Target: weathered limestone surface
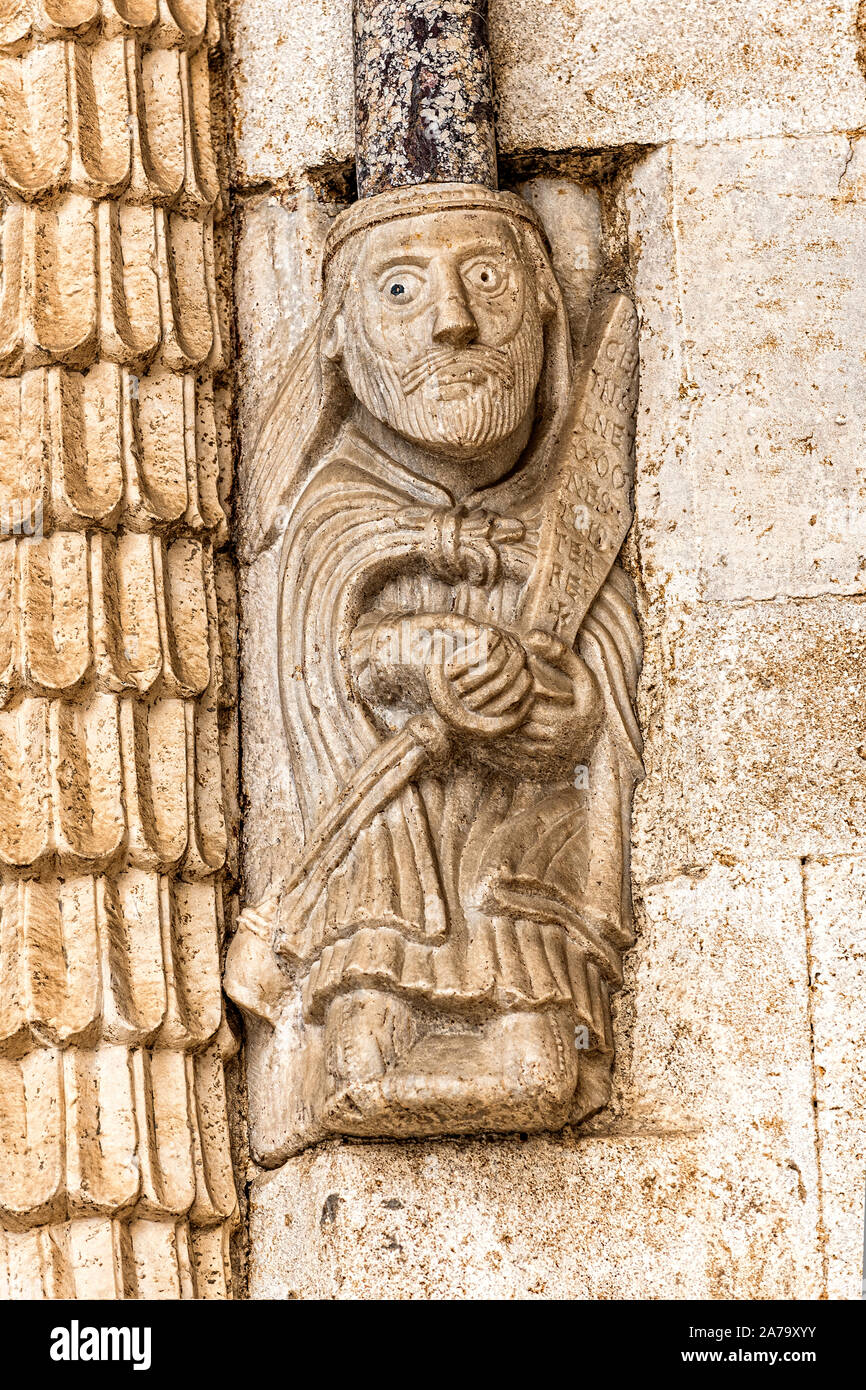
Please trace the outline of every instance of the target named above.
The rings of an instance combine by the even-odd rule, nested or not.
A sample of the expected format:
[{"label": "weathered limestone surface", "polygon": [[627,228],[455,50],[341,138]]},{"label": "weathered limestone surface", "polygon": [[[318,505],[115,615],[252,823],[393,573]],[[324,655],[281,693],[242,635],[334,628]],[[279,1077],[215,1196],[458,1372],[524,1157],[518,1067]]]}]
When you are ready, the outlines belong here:
[{"label": "weathered limestone surface", "polygon": [[[624,5],[617,0],[579,0],[567,5],[551,0],[490,0],[490,31],[497,101],[497,133],[500,152],[585,150],[677,140],[695,141],[856,129],[866,118],[866,92],[857,60],[856,0],[825,6],[806,0],[742,0],[734,6],[711,0],[656,0],[654,4]],[[286,179],[298,186],[307,170],[348,163],[353,158],[351,0],[242,0],[233,13],[234,111],[239,177],[248,185],[267,179]]]},{"label": "weathered limestone surface", "polygon": [[238,406],[244,439],[254,440],[286,364],[319,307],[321,295],[320,263],[325,238],[332,219],[326,206],[318,202],[309,188],[298,194],[266,195],[242,200],[239,205],[235,287],[239,336],[242,347],[238,368]]},{"label": "weathered limestone surface", "polygon": [[491,38],[499,103],[498,136],[505,150],[592,148],[671,141],[698,141],[853,128],[863,124],[866,95],[858,66],[857,0],[823,6],[808,0],[740,0],[733,6],[714,0],[654,0],[649,4],[623,5],[614,0],[580,0],[566,6],[554,0],[494,0],[491,12]]},{"label": "weathered limestone surface", "polygon": [[0,21],[0,184],[2,191],[2,304],[0,308],[0,1282],[0,1298],[225,1298],[230,1290],[229,1235],[238,1212],[229,1150],[223,1060],[232,1047],[220,993],[225,874],[233,872],[237,830],[233,812],[233,580],[226,552],[231,461],[224,286],[223,202],[214,153],[210,59],[220,41],[216,11],[205,3],[172,6],[95,2],[81,5],[8,4]]},{"label": "weathered limestone surface", "polygon": [[866,973],[866,862],[862,857],[806,863],[804,875],[810,942],[817,1112],[824,1198],[824,1224],[827,1232],[828,1292],[829,1298],[859,1298],[862,1281],[864,1177],[866,1165],[866,1021],[863,1005]]},{"label": "weathered limestone surface", "polygon": [[862,840],[866,800],[866,690],[866,602],[861,598],[808,600],[732,606],[717,604],[678,609],[659,626],[651,652],[653,687],[645,691],[644,710],[650,730],[646,753],[647,778],[636,793],[632,864],[639,881],[652,881],[689,869],[701,869],[716,860],[853,853]]},{"label": "weathered limestone surface", "polygon": [[[238,364],[237,406],[242,440],[252,445],[290,356],[320,306],[320,255],[332,218],[309,190],[297,195],[269,196],[244,200],[239,214],[236,279],[237,319],[241,351]],[[272,755],[283,739],[276,646],[258,615],[273,612],[277,600],[279,551],[271,548],[241,573],[240,607],[246,618],[243,624],[243,680],[241,684],[244,778],[247,801],[244,828],[244,864],[247,893],[257,902],[284,867],[287,848],[293,843],[292,823],[298,800],[284,763]]]},{"label": "weathered limestone surface", "polygon": [[350,1297],[807,1298],[819,1296],[823,1276],[817,1236],[819,1212],[808,1019],[807,967],[800,865],[795,861],[710,870],[704,877],[680,877],[646,892],[644,931],[627,961],[627,982],[618,1010],[614,1102],[582,1135],[441,1144],[324,1146],[256,1179],[251,1186],[251,1294],[255,1297]]},{"label": "weathered limestone surface", "polygon": [[648,776],[636,795],[632,864],[637,884],[655,885],[682,871],[703,877],[708,865],[757,858],[771,871],[780,854],[805,860],[806,914],[793,929],[809,943],[821,1176],[819,1229],[829,1297],[859,1298],[862,1261],[864,1083],[856,1046],[863,1005],[854,1003],[864,921],[863,898],[857,886],[866,811],[866,734],[863,699],[866,538],[862,345],[864,237],[862,140],[835,136],[665,147],[635,166],[626,191],[636,299],[642,316],[635,549],[645,587],[647,644],[642,699]]},{"label": "weathered limestone surface", "polygon": [[[329,1147],[304,1155],[251,1187],[251,1296],[261,1298],[629,1298],[639,1288],[647,1298],[715,1297],[730,1284],[730,1255],[718,1235],[702,1225],[708,1197],[701,1174],[700,1143],[690,1138],[617,1137],[579,1141],[564,1138]],[[785,1289],[786,1273],[782,1271],[775,1288]]]},{"label": "weathered limestone surface", "polygon": [[813,139],[770,139],[700,147],[672,145],[650,155],[636,167],[626,193],[636,296],[641,309],[642,392],[638,420],[638,530],[643,575],[650,598],[733,601],[834,593],[862,593],[866,579],[866,369],[859,326],[866,316],[866,151],[861,139],[827,136]]}]

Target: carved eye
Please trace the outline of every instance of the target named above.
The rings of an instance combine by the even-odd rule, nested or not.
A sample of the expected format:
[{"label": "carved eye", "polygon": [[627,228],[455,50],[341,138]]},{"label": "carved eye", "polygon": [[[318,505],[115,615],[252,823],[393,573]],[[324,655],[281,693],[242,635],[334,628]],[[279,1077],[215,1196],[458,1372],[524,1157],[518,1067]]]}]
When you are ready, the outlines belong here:
[{"label": "carved eye", "polygon": [[494,295],[500,292],[506,283],[507,277],[505,270],[494,262],[486,259],[481,259],[473,262],[463,268],[462,273],[465,282],[472,291],[486,295]]},{"label": "carved eye", "polygon": [[381,289],[384,298],[391,307],[402,308],[412,303],[418,296],[424,284],[417,275],[408,270],[398,270],[390,273],[382,282]]}]

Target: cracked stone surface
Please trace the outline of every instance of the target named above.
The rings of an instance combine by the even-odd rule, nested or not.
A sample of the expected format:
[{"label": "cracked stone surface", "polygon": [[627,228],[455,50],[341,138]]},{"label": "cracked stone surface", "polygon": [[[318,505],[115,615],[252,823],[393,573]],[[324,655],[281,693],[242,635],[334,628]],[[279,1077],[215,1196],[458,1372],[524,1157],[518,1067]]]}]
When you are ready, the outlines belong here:
[{"label": "cracked stone surface", "polygon": [[806,906],[810,928],[812,1007],[816,1071],[816,1094],[823,1187],[828,1269],[828,1295],[831,1299],[860,1297],[863,1244],[864,1175],[866,1171],[866,1121],[863,1116],[866,1084],[866,1022],[862,1005],[866,986],[866,860],[863,856],[808,863],[805,867]]},{"label": "cracked stone surface", "polygon": [[639,474],[637,508],[643,574],[650,596],[664,590],[666,603],[698,599],[726,601],[863,592],[866,581],[866,365],[859,326],[866,316],[866,151],[862,139],[825,135],[814,139],[751,140],[701,147],[675,145],[647,156],[635,169],[626,196],[637,302],[642,314],[642,384],[638,420]]},{"label": "cracked stone surface", "polygon": [[779,603],[680,607],[655,630],[644,673],[644,717],[649,730],[645,759],[648,775],[636,793],[633,833],[633,870],[639,883],[663,879],[681,871],[741,859],[851,853],[861,840],[866,809],[866,602],[859,598],[777,602]]}]

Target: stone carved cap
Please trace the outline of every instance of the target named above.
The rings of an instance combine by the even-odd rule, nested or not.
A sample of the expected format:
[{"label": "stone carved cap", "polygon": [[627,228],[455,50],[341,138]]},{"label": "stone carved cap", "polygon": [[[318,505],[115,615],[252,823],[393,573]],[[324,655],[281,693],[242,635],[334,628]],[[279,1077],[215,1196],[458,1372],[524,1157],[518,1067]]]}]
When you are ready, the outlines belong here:
[{"label": "stone carved cap", "polygon": [[323,254],[323,276],[327,275],[328,266],[342,245],[351,237],[370,228],[403,218],[424,213],[450,211],[489,211],[498,212],[530,225],[546,245],[546,239],[542,224],[534,209],[518,195],[473,184],[459,183],[432,183],[401,188],[364,199],[352,205],[336,218],[326,238]]}]

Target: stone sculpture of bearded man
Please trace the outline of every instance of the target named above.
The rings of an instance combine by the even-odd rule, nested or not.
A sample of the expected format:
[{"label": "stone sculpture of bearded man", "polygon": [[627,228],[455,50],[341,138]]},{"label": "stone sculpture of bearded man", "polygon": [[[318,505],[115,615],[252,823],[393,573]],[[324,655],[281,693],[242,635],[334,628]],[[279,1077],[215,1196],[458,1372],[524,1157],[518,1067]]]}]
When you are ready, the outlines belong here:
[{"label": "stone sculpture of bearded man", "polygon": [[295,854],[264,901],[244,912],[227,961],[226,988],[248,1017],[248,1063],[254,1152],[267,1165],[327,1134],[379,1136],[557,1128],[598,1108],[606,1098],[612,1052],[609,995],[621,982],[621,952],[630,942],[627,835],[631,790],[639,769],[639,739],[631,706],[640,659],[629,581],[613,564],[627,525],[636,357],[632,308],[621,295],[605,302],[574,382],[568,323],[539,222],[521,198],[468,184],[404,188],[359,202],[335,221],[324,252],[325,298],[319,322],[302,345],[258,444],[241,525],[248,555],[281,544],[278,631],[282,719],[299,809]]}]

